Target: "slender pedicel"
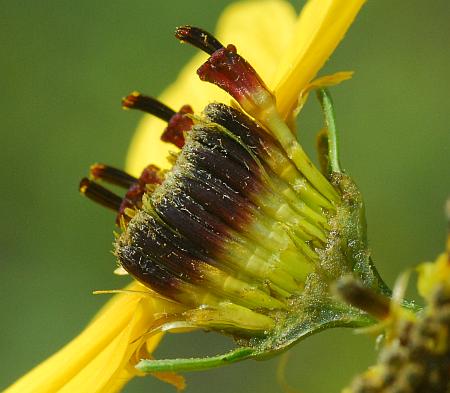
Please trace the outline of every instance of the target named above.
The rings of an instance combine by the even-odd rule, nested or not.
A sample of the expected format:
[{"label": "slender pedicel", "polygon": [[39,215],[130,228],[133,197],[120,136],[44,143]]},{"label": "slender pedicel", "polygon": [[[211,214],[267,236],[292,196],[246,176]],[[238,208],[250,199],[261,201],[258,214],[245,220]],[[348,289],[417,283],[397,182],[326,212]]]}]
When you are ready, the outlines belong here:
[{"label": "slender pedicel", "polygon": [[128,109],[136,109],[155,116],[167,122],[169,122],[172,117],[176,112],[167,106],[156,99],[149,96],[143,95],[138,92],[133,92],[126,97],[122,99],[122,104],[123,108]]},{"label": "slender pedicel", "polygon": [[119,169],[103,164],[95,163],[90,168],[90,174],[93,180],[103,180],[111,184],[114,184],[127,189],[134,184],[138,182],[138,179]]},{"label": "slender pedicel", "polygon": [[118,212],[122,203],[122,199],[118,196],[105,188],[90,180],[86,178],[83,178],[80,183],[79,188],[80,192],[93,201],[114,211]]},{"label": "slender pedicel", "polygon": [[186,42],[202,50],[211,55],[213,53],[217,50],[223,48],[223,45],[211,34],[200,28],[195,27],[187,25],[177,28],[175,34],[176,38],[183,42]]}]

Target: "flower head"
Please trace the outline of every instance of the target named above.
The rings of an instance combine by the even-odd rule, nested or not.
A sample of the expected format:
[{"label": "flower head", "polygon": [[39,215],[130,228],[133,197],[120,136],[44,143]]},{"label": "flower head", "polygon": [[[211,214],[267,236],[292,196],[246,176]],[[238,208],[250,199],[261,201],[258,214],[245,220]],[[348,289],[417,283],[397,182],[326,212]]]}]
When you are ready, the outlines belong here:
[{"label": "flower head", "polygon": [[[267,45],[271,54],[261,63],[240,55],[242,36],[229,41],[226,34],[219,33],[220,41],[203,30],[187,26],[177,29],[177,37],[207,52],[210,56],[198,70],[199,77],[224,89],[241,106],[222,104],[230,100],[217,93],[200,95],[194,83],[193,62],[180,75],[180,79],[159,100],[134,92],[122,100],[125,108],[138,109],[151,114],[151,131],[141,128],[131,147],[127,172],[102,164],[92,165],[89,178],[80,182],[80,191],[91,199],[115,211],[121,232],[116,239],[114,251],[121,267],[138,281],[112,301],[80,336],[87,339],[75,340],[12,387],[10,392],[19,391],[32,380],[35,391],[42,386],[42,380],[56,381],[54,391],[63,387],[67,391],[116,391],[132,376],[145,372],[197,369],[216,366],[251,357],[261,357],[287,348],[300,339],[326,327],[369,323],[370,319],[333,300],[328,291],[328,284],[342,274],[354,271],[370,286],[377,287],[379,282],[370,262],[365,241],[359,193],[349,178],[332,166],[334,150],[325,148],[329,165],[323,173],[308,158],[290,128],[292,118],[312,88],[335,84],[349,77],[346,73],[311,81],[337,45],[361,6],[363,0],[310,0],[297,23],[291,6],[281,1],[244,2],[231,8],[218,30],[239,34],[241,18],[248,29],[248,13],[254,17],[254,23],[276,31],[275,42],[253,45],[256,37],[250,37],[249,55]],[[195,327],[233,335],[239,347],[231,353],[203,359],[182,359],[176,362],[150,360],[150,353],[161,332]],[[68,359],[70,373],[63,371],[55,377],[48,374],[59,359]],[[100,182],[113,184],[126,189],[122,197],[106,189]],[[180,378],[171,374],[157,374],[181,388]],[[288,53],[277,74],[275,66],[281,49]],[[105,324],[110,323],[111,335],[96,334]],[[333,148],[334,131],[330,126],[326,144]],[[163,121],[161,142],[156,118]],[[118,351],[108,346],[113,343],[124,350]],[[75,353],[83,358],[76,362]]]},{"label": "flower head", "polygon": [[[115,253],[121,267],[145,286],[182,307],[182,311],[168,315],[153,326],[149,333],[184,328],[198,328],[217,331],[231,335],[261,352],[281,350],[307,333],[297,328],[315,312],[339,308],[332,320],[322,315],[317,319],[318,326],[348,324],[349,316],[330,299],[328,284],[357,266],[366,285],[376,287],[379,283],[368,258],[367,246],[358,231],[362,229],[359,193],[349,178],[332,165],[322,173],[306,155],[276,105],[276,98],[252,65],[239,54],[235,44],[224,46],[216,37],[198,27],[182,26],[175,33],[177,38],[206,52],[210,57],[196,70],[200,79],[218,86],[236,100],[241,109],[220,103],[209,103],[200,114],[185,103],[178,112],[155,99],[135,92],[123,99],[123,106],[128,109],[138,109],[159,118],[167,123],[161,138],[181,149],[171,156],[172,168],[163,170],[151,164],[131,185],[121,183],[124,178],[131,178],[125,172],[102,165],[91,168],[91,180],[83,179],[80,189],[86,196],[117,211],[117,220],[122,230],[115,244]],[[105,181],[128,188],[124,198],[114,196],[97,181]],[[324,93],[320,97],[324,106],[329,97]],[[154,176],[147,176],[150,167]],[[151,361],[153,367],[161,363]]]},{"label": "flower head", "polygon": [[[182,149],[173,158],[172,169],[164,171],[153,165],[146,167],[139,178],[132,180],[132,175],[104,165],[95,165],[90,169],[93,180],[82,179],[80,190],[88,197],[117,211],[122,230],[115,244],[115,253],[122,268],[140,282],[160,295],[185,307],[184,312],[167,316],[153,331],[184,327],[218,330],[237,336],[266,335],[293,311],[291,301],[301,294],[314,276],[325,282],[330,278],[321,265],[330,242],[333,222],[338,209],[345,205],[339,192],[308,158],[277,110],[275,98],[256,71],[238,52],[234,45],[223,46],[214,36],[199,28],[184,26],[177,29],[176,37],[205,51],[210,56],[197,72],[201,79],[215,84],[231,95],[245,112],[217,102],[207,105],[202,114],[194,114],[190,106],[185,104],[178,113],[155,99],[135,92],[122,100],[125,108],[142,110],[168,122],[161,138]],[[123,200],[98,184],[97,179],[129,188]],[[351,269],[352,261],[334,268],[334,275],[342,274]]]}]

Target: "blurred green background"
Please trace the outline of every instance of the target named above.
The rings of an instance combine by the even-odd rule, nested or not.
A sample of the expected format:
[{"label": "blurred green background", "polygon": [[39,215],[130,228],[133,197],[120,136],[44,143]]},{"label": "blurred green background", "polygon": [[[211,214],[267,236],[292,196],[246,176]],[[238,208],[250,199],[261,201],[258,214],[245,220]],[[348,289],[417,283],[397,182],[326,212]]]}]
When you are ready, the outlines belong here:
[{"label": "blurred green background", "polygon": [[[76,335],[106,299],[91,295],[92,289],[122,288],[125,279],[111,275],[115,265],[111,252],[113,215],[78,196],[78,180],[86,174],[90,164],[99,161],[122,167],[128,143],[139,118],[138,114],[120,110],[120,98],[134,88],[157,96],[174,78],[179,69],[195,52],[178,44],[172,35],[175,26],[187,23],[213,30],[217,17],[229,1],[86,1],[51,0],[31,2],[18,0],[13,2],[1,1],[0,45],[1,97],[1,193],[2,219],[0,242],[0,313],[0,390]],[[446,0],[395,2],[370,0],[365,6],[346,38],[322,73],[351,69],[356,71],[354,79],[333,90],[341,139],[343,163],[359,184],[366,201],[370,241],[374,258],[383,277],[392,285],[399,272],[418,262],[433,258],[443,249],[446,227],[443,212],[444,202],[450,191],[450,144],[448,98],[450,83],[449,19],[450,3]],[[350,330],[327,331],[306,341],[292,349],[286,373],[291,384],[307,393],[336,392],[375,358],[374,343],[371,337],[353,335]],[[189,392],[282,392],[275,375],[279,358],[264,362],[249,361],[226,368],[187,375]],[[229,340],[214,334],[169,335],[155,356],[189,356],[217,352],[229,347]],[[302,123],[302,141],[313,154],[314,134],[321,126],[321,115],[313,98],[308,104]],[[124,392],[174,392],[173,388],[151,378],[134,380]]]}]

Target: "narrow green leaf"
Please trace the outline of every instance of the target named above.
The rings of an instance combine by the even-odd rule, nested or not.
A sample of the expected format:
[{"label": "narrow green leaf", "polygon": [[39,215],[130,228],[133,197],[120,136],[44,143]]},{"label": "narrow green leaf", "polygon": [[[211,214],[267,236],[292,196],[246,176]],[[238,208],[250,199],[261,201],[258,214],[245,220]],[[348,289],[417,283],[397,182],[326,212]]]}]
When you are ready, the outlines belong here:
[{"label": "narrow green leaf", "polygon": [[332,172],[342,172],[339,160],[338,142],[334,108],[330,93],[327,89],[318,89],[317,92],[317,96],[321,105],[324,115],[328,138],[328,152],[329,162],[330,168]]}]

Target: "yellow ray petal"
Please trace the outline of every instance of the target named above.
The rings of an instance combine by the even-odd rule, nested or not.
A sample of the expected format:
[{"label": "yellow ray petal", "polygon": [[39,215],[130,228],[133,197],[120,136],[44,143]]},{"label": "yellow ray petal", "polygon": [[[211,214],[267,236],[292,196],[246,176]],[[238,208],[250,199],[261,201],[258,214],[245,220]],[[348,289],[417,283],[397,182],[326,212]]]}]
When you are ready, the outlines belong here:
[{"label": "yellow ray petal", "polygon": [[[103,390],[107,387],[114,386],[120,388],[133,374],[127,375],[122,372],[140,343],[129,344],[138,339],[146,332],[158,313],[171,312],[175,306],[171,303],[142,294],[131,294],[127,293],[116,295],[110,300],[86,329],[77,337],[58,352],[32,370],[7,389],[4,393],[24,393],[77,392],[83,391],[96,392],[114,392],[114,390]],[[155,347],[162,335],[155,335],[150,340],[150,348]],[[134,282],[125,289],[132,290],[142,290],[142,286]]]},{"label": "yellow ray petal", "polygon": [[304,89],[300,93],[298,99],[297,105],[293,112],[294,119],[300,111],[304,105],[311,91],[321,88],[334,86],[342,82],[351,78],[354,72],[350,71],[342,71],[330,75],[326,75],[322,77],[315,79],[311,82],[306,85]]},{"label": "yellow ray petal", "polygon": [[350,26],[365,0],[309,0],[302,11],[297,24],[294,36],[285,57],[281,61],[276,80],[275,95],[277,99],[277,107],[284,118],[295,108],[299,95],[306,86],[314,77],[335,49]]},{"label": "yellow ray petal", "polygon": [[[295,24],[296,16],[295,11],[291,5],[285,1],[277,0],[267,0],[263,1],[247,1],[235,3],[227,8],[222,15],[217,26],[217,37],[223,44],[234,43],[242,55],[254,66],[269,85],[273,82],[279,59],[286,49],[292,35]],[[182,70],[175,83],[165,90],[159,98],[168,105],[177,110],[184,104],[189,103],[197,113],[201,111],[209,102],[216,101],[226,102],[230,100],[229,96],[217,87],[204,82],[200,81],[196,73],[197,68],[206,60],[207,55],[199,52]],[[129,172],[135,175],[139,174],[143,167],[151,163],[167,168],[168,164],[166,158],[170,150],[177,150],[171,145],[160,141],[159,137],[165,126],[165,122],[150,116],[146,116],[141,121],[131,143],[127,159],[126,167]]]},{"label": "yellow ray petal", "polygon": [[[125,368],[130,358],[139,345],[139,341],[132,342],[140,337],[151,324],[152,319],[151,315],[145,313],[143,309],[142,301],[138,301],[128,324],[106,347],[91,360],[87,366],[82,369],[69,381],[64,386],[59,392],[63,393],[87,391],[92,392],[99,392],[106,391],[106,388],[114,384],[121,371]],[[122,373],[122,381],[127,382]],[[132,377],[132,373],[128,373],[128,378]]]}]

